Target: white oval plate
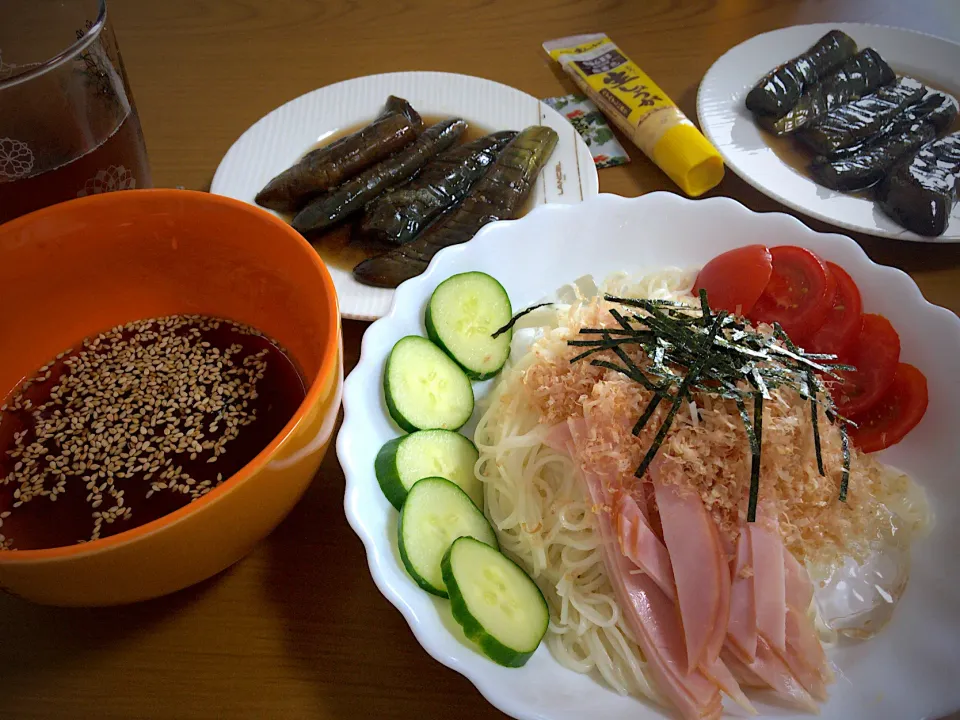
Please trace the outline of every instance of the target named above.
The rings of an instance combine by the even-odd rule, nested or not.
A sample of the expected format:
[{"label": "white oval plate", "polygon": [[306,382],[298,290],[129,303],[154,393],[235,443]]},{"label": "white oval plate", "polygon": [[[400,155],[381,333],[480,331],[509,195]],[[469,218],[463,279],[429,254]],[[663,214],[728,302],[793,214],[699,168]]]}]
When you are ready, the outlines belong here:
[{"label": "white oval plate", "polygon": [[[937,517],[932,534],[916,543],[911,583],[890,625],[871,641],[840,647],[830,656],[841,672],[820,717],[842,720],[916,720],[934,718],[960,708],[960,570],[956,550],[960,545],[960,487],[955,469],[960,466],[960,387],[956,359],[960,354],[960,320],[950,311],[927,303],[911,278],[899,270],[874,264],[854,241],[846,236],[816,233],[794,218],[780,213],[758,214],[727,198],[692,201],[663,191],[631,199],[604,194],[574,206],[541,207],[518,221],[491,223],[470,243],[441,251],[424,274],[399,286],[388,315],[371,326],[363,337],[361,359],[344,384],[344,421],[336,448],[346,477],[345,510],[349,521],[364,543],[372,576],[382,593],[401,611],[420,643],[434,658],[466,676],[498,709],[523,720],[595,720],[664,718],[659,710],[630,697],[621,697],[593,678],[562,668],[543,645],[522,669],[507,669],[486,659],[463,639],[445,601],[425,593],[406,575],[397,553],[397,513],[381,493],[373,468],[380,445],[402,433],[389,419],[380,388],[384,363],[395,341],[408,334],[424,334],[423,312],[434,287],[446,277],[468,270],[485,271],[501,281],[518,311],[588,272],[598,279],[616,271],[645,272],[668,266],[695,267],[731,248],[776,238],[778,243],[802,245],[843,266],[858,283],[866,310],[887,315],[902,337],[902,359],[924,370],[932,393],[925,419],[903,442],[884,452],[883,459],[915,476],[927,490]],[[479,398],[489,390],[489,384],[474,384]],[[782,717],[790,712],[766,709]],[[472,436],[473,422],[463,431]]]},{"label": "white oval plate", "polygon": [[[531,192],[533,204],[573,203],[598,194],[598,176],[589,149],[568,121],[542,101],[506,85],[476,77],[442,72],[401,72],[359,77],[315,90],[278,107],[249,128],[225,154],[212,180],[211,191],[253,204],[255,196],[269,180],[293,164],[316,143],[344,129],[354,127],[375,117],[390,94],[406,98],[420,114],[458,116],[490,131],[518,129],[537,124],[553,127],[559,134],[559,142]],[[371,321],[387,313],[394,290],[370,287],[357,282],[349,271],[327,265],[338,293],[343,318]]]},{"label": "white oval plate", "polygon": [[897,73],[911,75],[960,99],[960,44],[914,31],[866,24],[839,23],[794,26],[758,35],[733,48],[718,59],[705,75],[699,88],[697,106],[701,128],[722,155],[727,165],[739,176],[763,193],[793,209],[845,229],[893,239],[941,242],[960,242],[960,205],[955,206],[946,233],[936,238],[920,236],[904,229],[884,214],[872,200],[824,188],[780,159],[768,144],[766,133],[761,130],[744,104],[746,94],[765,73],[808,49],[814,42],[831,29],[840,29],[852,37],[860,48],[874,47]]}]

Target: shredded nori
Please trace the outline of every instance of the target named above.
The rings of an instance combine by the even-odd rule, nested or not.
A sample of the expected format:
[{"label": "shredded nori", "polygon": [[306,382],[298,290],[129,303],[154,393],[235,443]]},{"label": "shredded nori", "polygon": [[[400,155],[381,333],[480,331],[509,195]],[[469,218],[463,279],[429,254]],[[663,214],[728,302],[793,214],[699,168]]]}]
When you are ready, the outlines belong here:
[{"label": "shredded nori", "polygon": [[[579,329],[579,335],[590,339],[571,339],[567,344],[584,349],[569,362],[577,362],[603,352],[612,352],[621,363],[593,357],[590,364],[620,373],[655,393],[632,430],[638,436],[665,400],[670,406],[635,475],[642,478],[665,440],[683,401],[691,399],[693,391],[711,392],[736,403],[751,449],[751,475],[747,521],[755,522],[759,490],[763,426],[763,406],[772,389],[789,386],[811,402],[811,418],[818,471],[824,475],[818,415],[821,406],[828,420],[840,427],[843,453],[843,470],[839,499],[846,500],[850,460],[847,420],[839,416],[818,373],[840,379],[836,371],[852,369],[836,361],[835,355],[806,353],[795,345],[778,324],[770,336],[748,327],[742,319],[710,308],[705,290],[699,290],[699,308],[672,301],[603,296],[607,301],[642,312],[626,315],[614,307],[609,312],[620,327]],[[652,363],[641,369],[626,351],[627,346],[641,349]],[[747,412],[746,400],[752,400],[752,416]]]},{"label": "shredded nori", "polygon": [[492,333],[491,337],[495,339],[504,333],[512,329],[519,319],[537,309],[552,305],[554,303],[546,302],[532,306],[520,311],[511,318],[509,322]]}]

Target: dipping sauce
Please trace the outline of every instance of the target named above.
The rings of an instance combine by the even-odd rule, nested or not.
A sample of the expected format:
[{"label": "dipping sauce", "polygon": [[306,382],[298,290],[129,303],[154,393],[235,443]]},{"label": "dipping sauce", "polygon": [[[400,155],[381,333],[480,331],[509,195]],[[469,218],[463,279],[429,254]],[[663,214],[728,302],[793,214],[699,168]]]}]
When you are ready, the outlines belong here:
[{"label": "dipping sauce", "polygon": [[260,453],[284,427],[305,397],[305,385],[295,365],[277,344],[254,328],[208,316],[179,315],[138,321],[115,327],[60,354],[15,388],[0,409],[0,551],[59,547],[108,537],[152,521],[189,504],[224,482]]}]

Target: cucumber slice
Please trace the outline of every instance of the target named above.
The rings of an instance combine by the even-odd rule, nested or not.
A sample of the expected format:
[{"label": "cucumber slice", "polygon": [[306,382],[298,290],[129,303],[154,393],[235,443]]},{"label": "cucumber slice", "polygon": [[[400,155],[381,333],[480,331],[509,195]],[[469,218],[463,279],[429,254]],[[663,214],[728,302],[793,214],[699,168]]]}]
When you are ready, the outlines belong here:
[{"label": "cucumber slice", "polygon": [[454,542],[444,556],[441,565],[443,578],[450,597],[452,614],[469,638],[494,662],[509,667],[519,667],[525,664],[538,647],[547,630],[549,619],[548,606],[539,588],[516,563],[492,548],[469,537],[462,537]]},{"label": "cucumber slice", "polygon": [[474,409],[474,396],[470,381],[461,369],[442,350],[425,338],[414,336],[407,336],[398,341],[393,348],[387,361],[384,376],[384,389],[386,402],[390,415],[404,430],[435,429],[456,430],[468,421]]},{"label": "cucumber slice", "polygon": [[426,477],[441,477],[451,481],[461,488],[479,508],[483,508],[483,490],[481,481],[475,476],[474,467],[479,457],[477,447],[467,438],[456,432],[444,430],[423,430],[389,441],[380,450],[375,461],[375,470],[378,481],[386,497],[399,511],[409,490],[419,480]]},{"label": "cucumber slice", "polygon": [[510,321],[512,314],[510,299],[502,286],[496,279],[482,272],[468,272],[450,277],[436,288],[427,306],[425,321],[428,336],[460,365],[472,380],[483,380],[492,377],[500,371],[509,356],[512,330],[508,330],[496,338],[491,335]]},{"label": "cucumber slice", "polygon": [[441,573],[441,561],[453,541],[464,536],[472,536],[492,547],[498,547],[495,533],[481,511],[459,487],[444,478],[424,478],[415,483],[408,493],[400,514],[399,527],[399,552],[405,568],[414,580],[425,590],[441,597],[447,597],[447,589]]}]

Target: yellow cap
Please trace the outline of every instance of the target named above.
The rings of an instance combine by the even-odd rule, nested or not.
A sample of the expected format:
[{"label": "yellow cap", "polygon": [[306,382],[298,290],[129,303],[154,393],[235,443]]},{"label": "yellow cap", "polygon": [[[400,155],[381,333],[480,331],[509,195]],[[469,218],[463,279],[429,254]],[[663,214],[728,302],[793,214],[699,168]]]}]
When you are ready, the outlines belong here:
[{"label": "yellow cap", "polygon": [[667,130],[654,146],[651,159],[687,194],[692,197],[697,197],[719,184],[723,177],[724,169],[722,157],[710,142],[691,124],[684,122]]}]

